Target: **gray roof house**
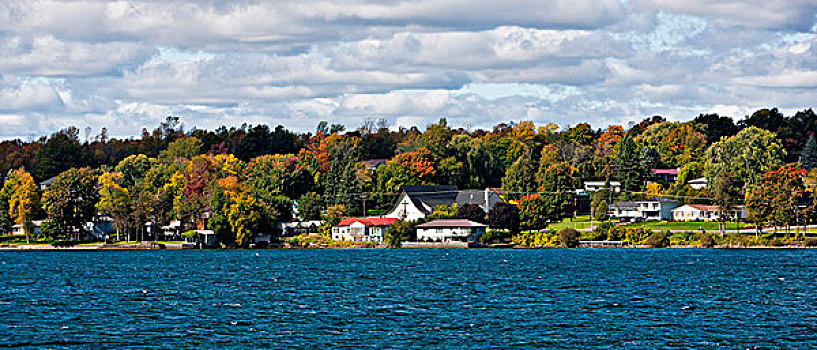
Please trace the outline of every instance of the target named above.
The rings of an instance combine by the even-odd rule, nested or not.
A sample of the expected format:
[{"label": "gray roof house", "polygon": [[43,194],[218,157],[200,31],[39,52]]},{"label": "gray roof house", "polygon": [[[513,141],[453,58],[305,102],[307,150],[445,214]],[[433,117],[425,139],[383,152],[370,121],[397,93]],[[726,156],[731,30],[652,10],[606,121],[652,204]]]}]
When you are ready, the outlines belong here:
[{"label": "gray roof house", "polygon": [[618,202],[610,205],[609,209],[612,216],[620,218],[629,219],[641,218],[648,221],[655,220],[668,220],[673,218],[672,210],[678,207],[680,203],[676,200],[662,197],[658,197],[640,201]]},{"label": "gray roof house", "polygon": [[402,220],[414,220],[422,218],[432,213],[434,208],[440,206],[450,206],[454,204],[462,205],[469,204],[475,204],[479,205],[487,212],[496,204],[503,201],[499,194],[495,191],[490,189],[480,190],[458,190],[456,186],[409,185],[405,185],[400,187],[400,191],[390,211],[383,216],[389,218],[394,218]]}]

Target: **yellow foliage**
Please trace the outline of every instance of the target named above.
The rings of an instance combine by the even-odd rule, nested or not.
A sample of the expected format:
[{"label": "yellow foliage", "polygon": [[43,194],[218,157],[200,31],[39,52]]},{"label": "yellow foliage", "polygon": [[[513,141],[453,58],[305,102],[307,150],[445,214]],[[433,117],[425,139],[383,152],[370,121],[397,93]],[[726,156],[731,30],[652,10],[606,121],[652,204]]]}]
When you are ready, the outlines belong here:
[{"label": "yellow foliage", "polygon": [[649,196],[656,197],[661,196],[663,193],[664,189],[662,185],[657,183],[651,183],[646,185],[646,192],[647,192]]}]

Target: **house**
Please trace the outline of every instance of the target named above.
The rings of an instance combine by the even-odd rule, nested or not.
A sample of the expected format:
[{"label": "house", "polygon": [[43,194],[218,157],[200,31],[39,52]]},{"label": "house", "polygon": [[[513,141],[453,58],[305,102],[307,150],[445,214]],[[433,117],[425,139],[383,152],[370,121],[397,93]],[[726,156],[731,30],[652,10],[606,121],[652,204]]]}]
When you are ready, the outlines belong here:
[{"label": "house", "polygon": [[[672,211],[673,215],[673,220],[678,221],[715,221],[720,220],[720,207],[715,205],[689,204],[676,208]],[[739,219],[745,219],[747,214],[744,207],[739,207],[728,212],[726,217],[730,220]]]},{"label": "house", "polygon": [[276,223],[276,227],[279,231],[281,237],[290,237],[314,233],[318,233],[318,228],[325,222],[317,220],[311,221],[300,221],[284,222]]},{"label": "house", "polygon": [[676,182],[679,173],[678,169],[651,169],[652,179],[657,182],[667,184]]},{"label": "house", "polygon": [[185,244],[190,245],[197,246],[201,248],[208,247],[216,247],[220,244],[218,238],[213,230],[204,230],[198,229],[196,230],[192,230],[196,233],[193,235],[184,236]]},{"label": "house", "polygon": [[[21,224],[16,224],[12,226],[11,236],[25,236],[25,233]],[[41,228],[43,221],[41,220],[33,220],[32,223],[34,227],[34,231],[32,235],[35,236],[39,235],[41,232]]]},{"label": "house", "polygon": [[474,204],[479,205],[487,214],[496,204],[504,202],[501,196],[501,190],[496,189],[487,188],[483,190],[473,189],[463,190],[459,191],[456,198],[456,202],[459,207],[467,204]]},{"label": "house", "polygon": [[610,214],[615,217],[627,219],[641,219],[649,221],[656,220],[668,220],[673,217],[672,210],[679,206],[679,201],[661,197],[657,197],[645,200],[628,202],[617,202],[610,206]]},{"label": "house", "polygon": [[447,242],[457,241],[462,242],[471,242],[478,241],[481,236],[486,232],[486,225],[464,219],[441,219],[418,225],[415,227],[417,231],[417,240],[422,241]]},{"label": "house", "polygon": [[[596,192],[601,190],[605,188],[606,181],[584,181],[584,190],[588,192]],[[610,181],[609,184],[610,188],[616,193],[620,192],[621,188],[621,183],[618,181]]]},{"label": "house", "polygon": [[384,240],[387,229],[399,220],[395,218],[348,218],[341,221],[338,226],[332,228],[332,239],[338,241],[346,240],[347,241],[364,241],[381,242]]},{"label": "house", "polygon": [[39,185],[41,191],[45,191],[50,185],[50,184],[54,182],[56,178],[56,176],[55,176],[41,182]]},{"label": "house", "polygon": [[695,189],[699,189],[706,188],[708,185],[708,180],[704,177],[700,177],[702,178],[698,178],[688,181],[687,183],[691,188]]},{"label": "house", "polygon": [[400,187],[400,192],[391,209],[383,217],[404,220],[416,220],[425,217],[433,212],[434,208],[441,206],[446,206],[472,204],[477,204],[487,213],[498,203],[503,202],[500,192],[496,189],[474,190],[458,190],[456,186],[405,185]]},{"label": "house", "polygon": [[379,167],[386,164],[389,160],[390,159],[370,159],[362,162],[366,169],[370,171],[374,171]]}]

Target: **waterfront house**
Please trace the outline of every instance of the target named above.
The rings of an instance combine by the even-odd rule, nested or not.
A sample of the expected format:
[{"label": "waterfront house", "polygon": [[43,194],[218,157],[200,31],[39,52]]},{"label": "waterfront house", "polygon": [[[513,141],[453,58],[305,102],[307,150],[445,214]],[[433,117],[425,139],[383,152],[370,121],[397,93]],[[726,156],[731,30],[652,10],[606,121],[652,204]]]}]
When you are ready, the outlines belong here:
[{"label": "waterfront house", "polygon": [[[677,208],[672,211],[673,215],[673,220],[678,221],[716,221],[720,220],[721,211],[719,206],[713,205],[692,204],[688,204]],[[726,213],[729,220],[734,220],[735,218],[744,219],[746,218],[746,212],[744,207],[738,207]]]},{"label": "waterfront house", "polygon": [[[16,224],[12,226],[11,236],[25,236],[25,233],[21,224]],[[34,227],[34,231],[32,235],[35,236],[39,235],[41,232],[42,220],[33,220],[32,223]]]},{"label": "waterfront house", "polygon": [[442,219],[436,220],[422,224],[416,226],[418,241],[447,242],[457,241],[462,242],[473,242],[478,241],[481,236],[486,232],[486,225],[464,219]]},{"label": "waterfront house", "polygon": [[641,219],[647,221],[667,220],[672,219],[673,215],[672,210],[678,207],[679,203],[677,200],[660,197],[646,199],[648,200],[625,202],[617,202],[610,206],[610,214],[615,217],[625,219]]},{"label": "waterfront house", "polygon": [[478,190],[474,189],[464,190],[458,190],[456,186],[405,185],[401,187],[396,200],[384,217],[405,220],[415,220],[423,218],[432,213],[437,206],[446,206],[472,204],[478,205],[487,213],[497,204],[503,202],[500,192],[496,189],[490,189]]},{"label": "waterfront house", "polygon": [[392,226],[398,220],[394,218],[348,218],[341,221],[338,226],[332,228],[332,239],[338,241],[362,241],[381,242],[384,240],[388,227]]},{"label": "waterfront house", "polygon": [[[596,192],[604,189],[607,181],[584,181],[584,190],[587,192]],[[609,186],[612,190],[612,191],[616,193],[620,192],[621,188],[621,183],[618,181],[610,181]]]}]

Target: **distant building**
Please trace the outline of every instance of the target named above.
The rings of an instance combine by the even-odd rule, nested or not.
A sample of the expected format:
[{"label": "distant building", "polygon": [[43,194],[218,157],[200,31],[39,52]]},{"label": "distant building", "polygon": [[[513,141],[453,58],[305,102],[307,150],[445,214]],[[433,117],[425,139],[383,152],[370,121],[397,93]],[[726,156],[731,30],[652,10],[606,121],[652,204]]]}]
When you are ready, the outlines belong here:
[{"label": "distant building", "polygon": [[443,219],[433,221],[415,226],[417,233],[417,237],[418,241],[449,242],[455,241],[464,242],[469,242],[478,241],[481,236],[486,232],[486,225],[464,219]]},{"label": "distant building", "polygon": [[[715,221],[720,220],[720,207],[715,205],[688,204],[677,208],[672,211],[673,215],[673,220],[678,221]],[[744,219],[746,218],[746,212],[743,207],[739,207],[726,213],[729,220],[734,220],[735,218]]]},{"label": "distant building", "polygon": [[[12,226],[12,228],[11,235],[16,236],[25,236],[25,233],[21,224],[16,224]],[[41,232],[42,220],[33,220],[32,223],[34,227],[34,231],[32,235],[35,236],[39,235]]]},{"label": "distant building", "polygon": [[367,170],[371,171],[375,170],[381,166],[386,164],[389,160],[390,159],[370,159],[362,162],[367,169]]},{"label": "distant building", "polygon": [[679,173],[678,169],[651,169],[651,172],[653,180],[660,183],[666,183],[664,184],[672,183],[676,182]]},{"label": "distant building", "polygon": [[680,203],[676,200],[660,197],[650,199],[641,201],[619,202],[612,204],[609,208],[611,216],[627,219],[642,219],[646,221],[668,220],[673,218],[672,210],[678,207]]},{"label": "distant building", "polygon": [[691,186],[690,187],[694,189],[698,189],[707,188],[708,184],[708,180],[704,177],[700,178],[694,179],[687,182],[687,184]]},{"label": "distant building", "polygon": [[39,185],[41,191],[45,191],[50,185],[50,184],[54,182],[56,178],[56,176],[55,176],[41,182]]},{"label": "distant building", "polygon": [[477,204],[487,213],[498,203],[504,202],[497,189],[473,190],[458,190],[456,186],[405,185],[401,188],[394,205],[383,217],[405,220],[416,220],[425,217],[433,212],[434,208],[441,206],[451,206],[455,204],[461,206],[467,204]]},{"label": "distant building", "polygon": [[[599,191],[604,189],[606,182],[604,181],[584,181],[584,190],[588,192],[594,192]],[[621,183],[618,181],[609,181],[609,185],[613,192],[618,193],[621,189]]]},{"label": "distant building", "polygon": [[341,221],[338,226],[332,228],[332,239],[338,241],[364,241],[381,242],[384,240],[388,227],[392,226],[398,220],[394,218],[348,218]]}]

